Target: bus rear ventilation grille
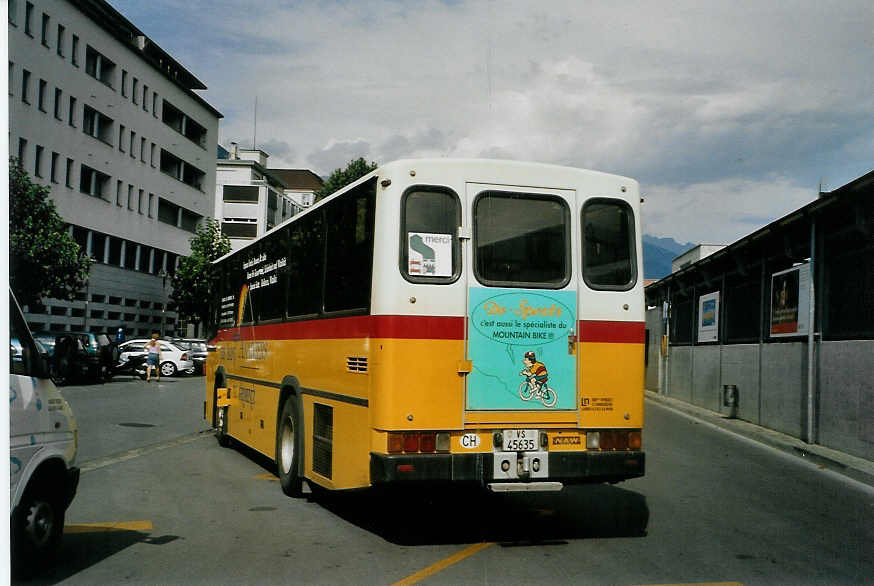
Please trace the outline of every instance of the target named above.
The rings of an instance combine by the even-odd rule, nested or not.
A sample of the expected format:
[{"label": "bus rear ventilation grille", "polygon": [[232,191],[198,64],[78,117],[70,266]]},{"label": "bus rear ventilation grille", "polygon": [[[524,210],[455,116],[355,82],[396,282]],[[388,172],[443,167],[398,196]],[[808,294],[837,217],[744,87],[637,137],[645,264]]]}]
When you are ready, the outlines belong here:
[{"label": "bus rear ventilation grille", "polygon": [[366,373],[368,370],[368,363],[367,357],[347,357],[347,369],[349,372],[360,373]]}]

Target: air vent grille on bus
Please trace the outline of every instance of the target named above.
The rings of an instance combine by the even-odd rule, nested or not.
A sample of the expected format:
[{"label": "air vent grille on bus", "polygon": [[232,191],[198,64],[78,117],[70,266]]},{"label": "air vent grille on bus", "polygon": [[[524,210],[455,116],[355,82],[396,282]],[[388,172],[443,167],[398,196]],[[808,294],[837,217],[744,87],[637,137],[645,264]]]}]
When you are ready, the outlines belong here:
[{"label": "air vent grille on bus", "polygon": [[313,441],[313,471],[327,478],[332,478],[332,448],[333,426],[333,408],[329,406],[318,404],[314,404]]},{"label": "air vent grille on bus", "polygon": [[347,370],[351,372],[360,373],[366,373],[368,369],[368,362],[367,357],[356,357],[347,357]]}]

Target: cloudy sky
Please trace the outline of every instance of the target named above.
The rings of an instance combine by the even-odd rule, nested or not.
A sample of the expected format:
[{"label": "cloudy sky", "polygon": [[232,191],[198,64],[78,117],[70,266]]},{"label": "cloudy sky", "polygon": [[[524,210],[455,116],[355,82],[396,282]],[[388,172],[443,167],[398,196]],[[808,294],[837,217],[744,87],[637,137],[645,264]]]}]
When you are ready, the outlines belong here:
[{"label": "cloudy sky", "polygon": [[[728,243],[814,199],[820,183],[832,190],[874,169],[874,11],[869,0],[779,2],[531,1],[401,1],[109,0],[124,15],[210,87],[201,95],[225,115],[220,125],[220,143],[256,144],[271,155],[271,167],[309,168],[322,176],[360,156],[378,162],[417,156],[486,157],[540,161],[617,173],[638,179],[645,197],[643,225],[647,234],[703,243]],[[256,93],[258,102],[256,134],[253,113]]]}]

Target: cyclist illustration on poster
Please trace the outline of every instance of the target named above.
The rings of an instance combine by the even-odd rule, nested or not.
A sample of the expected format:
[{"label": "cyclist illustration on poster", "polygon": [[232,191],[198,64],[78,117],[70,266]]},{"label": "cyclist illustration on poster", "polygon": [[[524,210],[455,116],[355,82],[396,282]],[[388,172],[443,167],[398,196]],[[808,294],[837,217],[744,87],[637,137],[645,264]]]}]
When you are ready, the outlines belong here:
[{"label": "cyclist illustration on poster", "polygon": [[574,409],[576,400],[576,356],[569,350],[568,339],[573,337],[576,323],[576,294],[572,291],[535,291],[519,289],[502,290],[496,295],[496,289],[472,288],[470,294],[469,357],[475,366],[468,378],[467,409],[490,410],[548,409]]}]

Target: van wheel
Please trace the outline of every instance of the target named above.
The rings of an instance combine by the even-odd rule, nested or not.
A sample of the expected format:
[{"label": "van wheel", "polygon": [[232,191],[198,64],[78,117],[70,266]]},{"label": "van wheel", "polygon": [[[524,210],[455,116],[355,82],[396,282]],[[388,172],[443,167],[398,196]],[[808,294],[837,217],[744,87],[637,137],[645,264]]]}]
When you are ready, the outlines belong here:
[{"label": "van wheel", "polygon": [[286,399],[282,410],[277,428],[276,449],[275,457],[280,482],[283,492],[289,497],[300,497],[302,493],[302,480],[299,474],[299,466],[300,448],[299,435],[302,431],[295,397],[291,396]]},{"label": "van wheel", "polygon": [[65,512],[58,502],[43,495],[40,491],[29,487],[12,516],[12,535],[13,559],[24,567],[17,568],[25,571],[33,563],[41,563],[41,558],[50,554],[56,550],[60,543],[63,529]]}]

